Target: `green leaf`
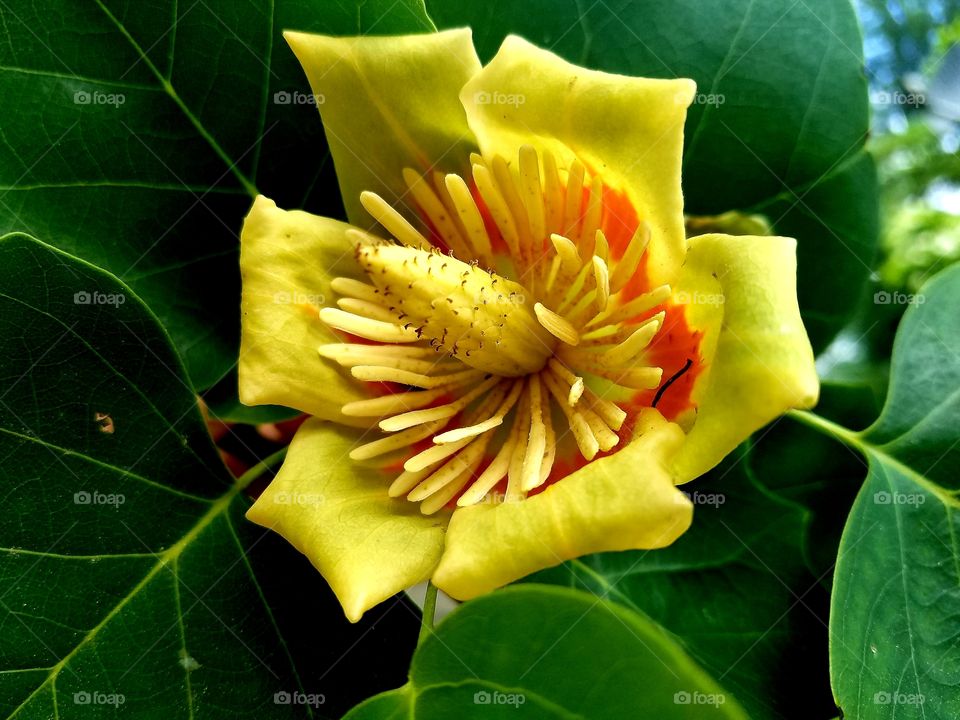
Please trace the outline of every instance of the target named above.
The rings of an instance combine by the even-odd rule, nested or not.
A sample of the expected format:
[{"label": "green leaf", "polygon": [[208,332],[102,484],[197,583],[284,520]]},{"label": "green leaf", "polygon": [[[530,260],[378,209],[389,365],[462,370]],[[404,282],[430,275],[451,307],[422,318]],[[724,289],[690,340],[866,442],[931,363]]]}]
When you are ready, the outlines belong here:
[{"label": "green leaf", "polygon": [[25,230],[113,272],[143,297],[170,332],[198,388],[210,386],[232,366],[237,354],[239,319],[238,237],[241,221],[257,189],[282,205],[340,217],[342,208],[318,113],[302,71],[280,35],[284,28],[338,34],[419,32],[433,29],[418,0],[330,2],[205,0],[201,2],[102,0],[88,2],[11,0],[5,4],[0,46],[0,94],[7,99],[0,156],[0,231]]},{"label": "green leaf", "polygon": [[660,78],[689,77],[698,82],[698,96],[688,115],[683,183],[687,213],[708,216],[731,210],[766,213],[777,233],[798,237],[799,293],[804,317],[816,348],[823,347],[849,316],[860,293],[877,240],[877,190],[872,159],[862,151],[867,131],[868,103],[857,17],[849,0],[736,0],[710,4],[697,0],[619,0],[595,3],[556,3],[549,0],[495,0],[483,3],[428,0],[428,9],[440,28],[471,24],[481,59],[490,59],[507,33],[516,33],[577,63],[612,72]]},{"label": "green leaf", "polygon": [[833,710],[827,681],[826,652],[826,594],[806,568],[800,543],[806,520],[803,509],[767,493],[751,473],[749,444],[744,446],[702,479],[681,487],[696,505],[693,526],[670,547],[655,552],[635,551],[589,555],[531,576],[528,580],[581,588],[625,606],[663,626],[699,664],[726,686],[754,718],[827,717]]},{"label": "green leaf", "polygon": [[949,718],[960,716],[960,622],[956,611],[960,598],[960,523],[958,493],[960,486],[960,364],[960,268],[950,268],[921,288],[918,303],[908,309],[895,339],[888,399],[879,419],[867,430],[857,434],[815,415],[799,414],[798,418],[833,435],[866,455],[870,470],[851,511],[840,545],[831,609],[830,657],[834,692],[845,715],[863,720],[895,718]]},{"label": "green leaf", "polygon": [[[306,560],[278,537],[245,521],[245,487],[258,470],[235,482],[226,472],[209,438],[180,361],[155,318],[129,288],[101,270],[22,234],[0,238],[0,455],[5,483],[0,529],[0,716],[22,718],[97,716],[119,710],[133,717],[264,718],[335,716],[360,699],[400,678],[417,631],[404,607],[384,622],[384,637],[393,637],[396,656],[386,660],[376,647],[352,648],[377,617],[363,627],[348,626],[335,599]],[[317,708],[274,703],[274,694],[322,693],[327,701]],[[358,676],[338,660],[349,647],[366,674]]]},{"label": "green leaf", "polygon": [[350,720],[394,718],[583,718],[600,719],[747,718],[736,702],[655,625],[640,615],[582,592],[562,588],[528,585],[508,588],[468,602],[441,623],[415,653],[407,686],[369,700],[346,716]]}]

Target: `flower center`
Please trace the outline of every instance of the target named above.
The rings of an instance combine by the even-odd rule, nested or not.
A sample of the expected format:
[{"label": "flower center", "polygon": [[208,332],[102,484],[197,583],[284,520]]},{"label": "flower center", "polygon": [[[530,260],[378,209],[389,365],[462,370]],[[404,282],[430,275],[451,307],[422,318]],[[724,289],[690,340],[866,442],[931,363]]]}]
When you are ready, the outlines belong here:
[{"label": "flower center", "polygon": [[420,503],[423,513],[434,513],[455,500],[458,507],[480,502],[505,481],[504,500],[520,500],[544,485],[552,473],[559,441],[569,433],[586,461],[616,446],[627,414],[613,399],[659,387],[663,372],[645,359],[646,350],[663,325],[664,313],[650,314],[671,295],[667,285],[638,294],[635,282],[651,233],[643,221],[615,259],[603,230],[605,185],[575,160],[561,171],[552,155],[524,146],[514,170],[499,155],[488,162],[474,154],[472,185],[456,174],[426,178],[407,168],[403,176],[431,232],[429,240],[377,194],[362,193],[363,206],[397,241],[388,242],[359,231],[350,231],[367,281],[337,277],[332,284],[338,307],[320,310],[320,319],[334,329],[368,341],[322,345],[320,354],[348,368],[355,378],[373,383],[391,383],[396,392],[344,405],[344,415],[377,419],[384,436],[353,449],[354,460],[378,459],[399,469],[389,495]]}]

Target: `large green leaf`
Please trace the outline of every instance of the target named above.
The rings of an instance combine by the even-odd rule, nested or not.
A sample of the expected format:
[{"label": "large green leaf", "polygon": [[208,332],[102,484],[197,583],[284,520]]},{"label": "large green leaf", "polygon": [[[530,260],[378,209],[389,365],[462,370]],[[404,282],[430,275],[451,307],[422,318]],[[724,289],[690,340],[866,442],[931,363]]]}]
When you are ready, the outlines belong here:
[{"label": "large green leaf", "polygon": [[21,718],[100,717],[118,709],[131,718],[309,717],[311,708],[274,702],[274,693],[322,693],[326,701],[312,714],[333,717],[366,696],[400,681],[416,634],[415,615],[400,607],[385,621],[377,642],[393,636],[391,657],[368,644],[353,647],[382,613],[374,613],[363,627],[348,626],[335,599],[306,560],[276,536],[245,521],[244,483],[231,480],[210,442],[181,363],[156,320],[129,288],[100,270],[19,233],[0,239],[0,471],[4,486],[0,530],[0,716]]},{"label": "large green leaf", "polygon": [[407,686],[365,702],[347,716],[350,720],[484,718],[638,719],[747,718],[734,699],[701,669],[657,626],[635,613],[582,592],[560,588],[529,585],[509,588],[471,601],[445,619],[415,653]]},{"label": "large green leaf", "polygon": [[827,680],[826,651],[827,594],[805,567],[800,541],[806,520],[801,507],[776,498],[763,489],[751,472],[749,446],[743,447],[707,476],[684,487],[696,506],[693,527],[669,548],[653,552],[635,551],[590,555],[531,576],[528,580],[588,589],[600,598],[610,599],[648,617],[667,629],[689,654],[729,690],[755,718],[829,717],[833,709]]},{"label": "large green leaf", "polygon": [[765,212],[777,232],[799,238],[799,292],[805,321],[816,346],[821,347],[841,326],[856,302],[877,240],[876,180],[872,159],[863,152],[868,107],[858,22],[849,0],[733,0],[712,3],[701,0],[618,0],[594,3],[517,0],[465,3],[459,0],[427,0],[428,11],[440,27],[471,24],[481,59],[492,57],[506,33],[518,33],[576,63],[608,71],[653,77],[690,77],[698,82],[698,95],[688,117],[683,181],[687,213],[709,215],[732,209]]},{"label": "large green leaf", "polygon": [[869,463],[869,473],[853,507],[841,540],[832,600],[830,645],[832,678],[838,703],[847,716],[865,720],[893,718],[954,718],[960,715],[960,545],[960,499],[960,313],[960,267],[940,274],[920,290],[921,302],[906,311],[895,341],[888,398],[879,420],[864,432],[854,433],[816,416],[800,416],[864,453]]},{"label": "large green leaf", "polygon": [[317,110],[298,64],[280,35],[285,28],[336,34],[417,32],[433,28],[418,0],[299,1],[295,0],[204,0],[197,2],[125,0],[4,1],[0,39],[0,94],[5,100],[0,162],[0,231],[25,230],[113,272],[144,298],[171,333],[197,387],[208,387],[235,363],[239,325],[238,232],[256,188],[284,206],[335,215],[343,213]]}]

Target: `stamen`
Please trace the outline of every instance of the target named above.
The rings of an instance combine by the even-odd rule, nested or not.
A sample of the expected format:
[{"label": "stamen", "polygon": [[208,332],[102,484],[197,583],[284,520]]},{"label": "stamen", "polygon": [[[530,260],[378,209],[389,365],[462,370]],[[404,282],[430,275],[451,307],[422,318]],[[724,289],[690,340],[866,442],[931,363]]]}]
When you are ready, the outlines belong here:
[{"label": "stamen", "polygon": [[665,314],[660,313],[644,323],[625,340],[601,355],[601,362],[611,367],[625,366],[633,360],[641,351],[647,347],[661,327]]},{"label": "stamen", "polygon": [[401,384],[428,389],[436,388],[443,385],[478,379],[484,375],[483,371],[471,369],[447,375],[434,376],[408,371],[394,367],[366,365],[352,367],[351,373],[356,379],[372,382],[395,382]]},{"label": "stamen", "polygon": [[568,273],[571,277],[578,272],[582,264],[581,257],[575,244],[567,238],[558,234],[551,234],[551,241],[557,253],[561,260],[563,270]]},{"label": "stamen", "polygon": [[581,413],[568,405],[561,386],[553,374],[545,372],[542,377],[550,392],[555,397],[560,408],[567,420],[579,449],[585,459],[592,460],[600,448],[599,444],[586,420]]},{"label": "stamen", "polygon": [[590,409],[597,413],[612,430],[619,431],[627,417],[627,413],[614,403],[599,396],[589,389],[584,389],[584,398]]},{"label": "stamen", "polygon": [[384,431],[392,432],[439,419],[452,417],[466,407],[472,401],[501,381],[499,377],[494,376],[489,378],[475,388],[454,401],[437,407],[403,413],[380,421],[379,426]]},{"label": "stamen", "polygon": [[477,258],[484,260],[489,265],[493,265],[492,249],[483,220],[467,185],[459,175],[453,174],[447,174],[445,182],[452,201],[459,213],[459,218],[466,231],[467,236]]},{"label": "stamen", "polygon": [[563,201],[563,191],[561,185],[556,161],[552,153],[548,150],[543,152],[543,168],[544,194],[546,217],[546,224],[545,233],[557,233],[562,231],[564,206]]},{"label": "stamen", "polygon": [[397,319],[396,314],[389,311],[378,303],[358,299],[350,297],[345,297],[337,300],[337,305],[343,310],[358,316],[393,324]]},{"label": "stamen", "polygon": [[355,417],[383,417],[402,411],[409,411],[427,406],[450,392],[450,386],[446,386],[433,390],[396,393],[375,398],[347,403],[340,409],[344,415]]},{"label": "stamen", "polygon": [[[594,326],[598,327],[608,324],[615,324],[636,317],[665,302],[673,292],[669,285],[662,285],[644,294],[638,296],[625,304],[602,313],[588,323],[588,327]],[[616,292],[613,285],[611,282],[611,291]]]},{"label": "stamen", "polygon": [[469,468],[463,472],[460,476],[430,497],[423,501],[420,506],[421,512],[425,515],[430,515],[435,513],[446,506],[453,498],[467,483],[472,475],[473,468]]},{"label": "stamen", "polygon": [[564,216],[564,229],[562,234],[571,238],[579,237],[580,218],[582,199],[582,191],[585,169],[582,163],[574,159],[569,169],[566,192],[566,200]]},{"label": "stamen", "polygon": [[522,275],[533,264],[532,239],[526,210],[520,197],[508,166],[502,157],[496,156],[493,161],[493,176],[509,210],[515,220],[519,242],[519,258],[521,265],[519,269]]},{"label": "stamen", "polygon": [[356,447],[350,451],[349,457],[354,460],[367,460],[393,451],[400,450],[433,434],[445,424],[447,420],[439,420],[433,423],[409,429]]},{"label": "stamen", "polygon": [[567,402],[570,407],[575,407],[583,394],[585,387],[583,378],[575,375],[554,357],[549,362],[549,368],[559,380],[563,381],[569,389],[567,396]]},{"label": "stamen", "polygon": [[602,201],[603,183],[599,176],[593,176],[591,183],[587,209],[583,219],[579,237],[581,245],[584,249],[584,255],[589,256],[593,255],[597,232],[600,226],[602,211]]},{"label": "stamen", "polygon": [[476,480],[463,494],[458,500],[457,504],[460,508],[472,505],[483,499],[500,481],[506,475],[519,438],[519,434],[516,423],[510,433],[508,439],[502,446],[494,458],[484,471]]},{"label": "stamen", "polygon": [[515,430],[519,433],[515,453],[511,458],[507,473],[507,486],[505,500],[509,502],[523,499],[522,480],[522,470],[529,440],[529,430],[531,419],[530,396],[527,392],[520,399],[515,420]]},{"label": "stamen", "polygon": [[540,485],[540,470],[546,446],[546,432],[543,420],[543,406],[541,394],[540,374],[533,374],[528,384],[529,392],[529,401],[531,414],[529,435],[525,451],[521,472],[521,489],[526,492]]},{"label": "stamen", "polygon": [[651,236],[650,227],[645,221],[641,221],[630,241],[623,255],[615,267],[610,281],[611,291],[616,294],[626,285],[636,272],[641,258],[647,247]]},{"label": "stamen", "polygon": [[547,308],[543,304],[538,302],[534,307],[536,315],[541,325],[554,336],[563,342],[569,345],[574,346],[579,343],[579,335],[576,330],[566,319]]},{"label": "stamen", "polygon": [[[471,436],[455,442],[434,445],[408,459],[404,464],[404,469],[410,471],[416,471],[436,463],[454,454],[474,442],[478,442],[484,437],[490,437],[486,436]],[[479,407],[470,414],[467,422],[472,423],[489,413],[491,409],[499,404],[506,393],[502,383],[483,400]]]},{"label": "stamen", "polygon": [[532,146],[524,145],[519,149],[519,169],[520,183],[523,190],[522,196],[527,213],[532,237],[541,239],[546,237],[544,202],[540,176],[538,154]]},{"label": "stamen", "polygon": [[333,344],[320,346],[317,350],[321,356],[331,359],[344,367],[371,366],[386,367],[425,375],[437,370],[445,370],[460,369],[460,366],[447,359],[438,360],[435,356],[422,359],[394,354],[381,353],[376,346],[359,346],[373,348],[369,350],[355,350],[343,351],[343,345]]},{"label": "stamen", "polygon": [[442,433],[434,437],[433,442],[439,444],[454,442],[484,433],[501,425],[506,415],[512,408],[520,396],[524,384],[524,380],[516,380],[513,385],[509,394],[497,410],[495,414],[482,422]]},{"label": "stamen", "polygon": [[595,242],[594,255],[600,258],[605,262],[609,262],[609,244],[602,230],[598,228],[595,235]]},{"label": "stamen", "polygon": [[512,257],[518,262],[521,258],[519,233],[513,216],[489,169],[485,166],[474,164],[473,169],[473,176],[482,197],[509,250]]},{"label": "stamen", "polygon": [[332,279],[330,285],[332,290],[338,294],[344,296],[348,296],[373,303],[379,302],[382,297],[373,286],[355,279],[343,277],[337,277]]},{"label": "stamen", "polygon": [[335,308],[327,308],[319,310],[319,319],[332,328],[346,332],[364,338],[384,343],[406,343],[415,342],[419,339],[414,329],[383,321],[363,317]]},{"label": "stamen", "polygon": [[418,485],[407,495],[407,499],[414,502],[418,502],[428,497],[442,488],[462,473],[473,469],[482,459],[487,444],[481,440],[477,440],[446,463]]},{"label": "stamen", "polygon": [[360,200],[365,210],[387,230],[392,236],[405,245],[418,248],[427,248],[431,247],[430,243],[396,210],[379,195],[368,191],[363,191],[360,196]]},{"label": "stamen", "polygon": [[418,205],[434,226],[448,248],[463,258],[469,257],[469,250],[448,210],[427,182],[420,175],[410,168],[404,168],[403,173],[403,178],[411,194]]}]

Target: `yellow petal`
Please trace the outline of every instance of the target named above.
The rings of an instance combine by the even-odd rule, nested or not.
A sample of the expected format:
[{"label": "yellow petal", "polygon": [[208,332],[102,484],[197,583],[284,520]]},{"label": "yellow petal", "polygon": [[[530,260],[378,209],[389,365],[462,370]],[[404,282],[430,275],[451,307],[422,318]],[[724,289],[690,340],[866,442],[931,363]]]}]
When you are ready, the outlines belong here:
[{"label": "yellow petal", "polygon": [[697,419],[673,464],[679,482],[690,481],[713,467],[748,436],[790,408],[809,408],[817,402],[819,387],[812,349],[800,316],[796,292],[796,241],[790,238],[709,234],[692,238],[682,274],[675,285],[676,297],[687,303],[687,319],[694,328],[705,332],[701,351],[708,364],[693,390],[693,399],[698,405]]},{"label": "yellow petal", "polygon": [[690,526],[693,505],[675,486],[666,464],[685,437],[677,425],[665,421],[656,411],[644,410],[637,422],[638,436],[621,451],[592,462],[538,494],[523,501],[476,505],[454,511],[447,534],[446,547],[432,582],[456,599],[468,599],[560,562],[588,553],[643,548],[659,548],[670,544]]},{"label": "yellow petal", "polygon": [[387,494],[390,476],[381,470],[363,466],[348,459],[348,452],[361,441],[359,432],[311,418],[297,431],[281,471],[246,514],[250,520],[279,533],[308,558],[324,577],[338,598],[350,622],[357,622],[365,611],[403,589],[428,578],[442,553],[446,514],[424,517],[416,504],[389,498]]},{"label": "yellow petal", "polygon": [[377,193],[394,206],[412,204],[401,171],[407,166],[424,175],[432,169],[463,174],[469,168],[468,157],[476,146],[457,96],[462,87],[480,68],[469,28],[436,33],[389,37],[376,36],[334,37],[293,32],[283,34],[304,69],[317,100],[349,220],[367,229],[375,223],[359,203],[360,193],[365,190]]},{"label": "yellow petal", "polygon": [[341,341],[318,317],[319,308],[335,302],[329,281],[338,275],[356,278],[364,277],[362,271],[355,263],[352,246],[345,235],[350,225],[303,212],[281,210],[269,199],[258,196],[245,220],[241,234],[242,313],[241,324],[241,344],[238,369],[240,400],[247,405],[270,404],[284,405],[324,418],[357,424],[358,420],[345,418],[339,410],[344,403],[368,398],[366,389],[339,369],[334,363],[319,356],[318,349],[321,344]]},{"label": "yellow petal", "polygon": [[696,89],[691,79],[661,80],[629,77],[588,70],[571,64],[515,36],[509,36],[491,62],[465,86],[460,96],[467,113],[468,120],[485,156],[498,154],[511,161],[524,143],[553,153],[560,168],[568,168],[574,155],[602,177],[604,183],[625,194],[652,231],[648,267],[653,286],[671,281],[683,260],[685,242],[680,182],[684,120]]}]

